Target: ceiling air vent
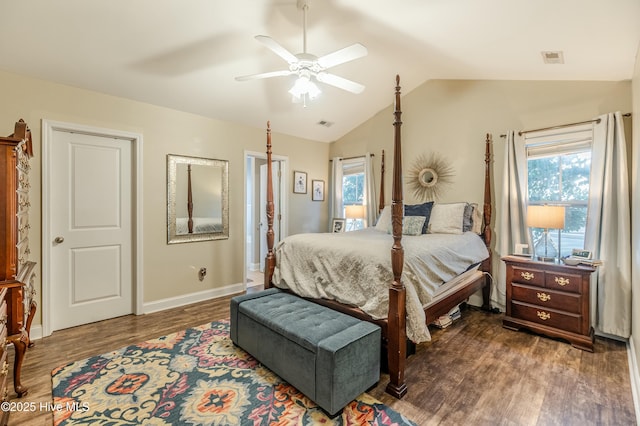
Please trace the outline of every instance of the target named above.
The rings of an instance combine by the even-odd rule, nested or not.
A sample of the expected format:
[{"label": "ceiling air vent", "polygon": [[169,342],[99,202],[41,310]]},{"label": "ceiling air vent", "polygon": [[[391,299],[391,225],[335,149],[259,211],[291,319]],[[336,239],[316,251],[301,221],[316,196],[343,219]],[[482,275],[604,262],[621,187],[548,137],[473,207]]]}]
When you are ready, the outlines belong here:
[{"label": "ceiling air vent", "polygon": [[317,124],[328,128],[332,126],[335,123],[324,120],[322,120],[317,123]]},{"label": "ceiling air vent", "polygon": [[562,64],[564,63],[563,52],[561,51],[544,51],[542,52],[541,52],[545,64]]}]

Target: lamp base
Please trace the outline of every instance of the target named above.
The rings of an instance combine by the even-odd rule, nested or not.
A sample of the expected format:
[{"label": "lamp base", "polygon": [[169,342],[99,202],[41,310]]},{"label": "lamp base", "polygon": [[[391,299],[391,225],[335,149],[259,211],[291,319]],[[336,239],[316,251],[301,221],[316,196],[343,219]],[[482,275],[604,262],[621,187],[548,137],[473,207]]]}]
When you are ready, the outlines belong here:
[{"label": "lamp base", "polygon": [[556,260],[556,258],[555,257],[545,256],[537,256],[537,260],[543,262],[555,262]]},{"label": "lamp base", "polygon": [[549,235],[546,228],[543,234],[534,245],[534,252],[538,260],[544,262],[555,262],[558,256],[558,250],[555,245],[555,244]]}]

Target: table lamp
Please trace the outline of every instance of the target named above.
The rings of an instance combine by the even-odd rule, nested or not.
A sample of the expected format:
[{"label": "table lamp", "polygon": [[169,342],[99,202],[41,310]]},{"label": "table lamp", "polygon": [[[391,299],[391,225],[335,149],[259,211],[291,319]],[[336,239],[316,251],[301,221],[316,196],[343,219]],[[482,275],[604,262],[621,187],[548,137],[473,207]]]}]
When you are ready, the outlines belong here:
[{"label": "table lamp", "polygon": [[549,235],[549,229],[563,229],[565,220],[565,208],[562,206],[540,205],[529,205],[527,209],[527,226],[531,227],[544,229],[543,235],[534,245],[535,254],[540,261],[550,262],[555,261],[558,257],[559,253]]},{"label": "table lamp", "polygon": [[351,219],[351,230],[355,229],[355,224],[357,219],[360,219],[364,218],[364,205],[346,205],[345,208],[345,215],[347,219]]}]

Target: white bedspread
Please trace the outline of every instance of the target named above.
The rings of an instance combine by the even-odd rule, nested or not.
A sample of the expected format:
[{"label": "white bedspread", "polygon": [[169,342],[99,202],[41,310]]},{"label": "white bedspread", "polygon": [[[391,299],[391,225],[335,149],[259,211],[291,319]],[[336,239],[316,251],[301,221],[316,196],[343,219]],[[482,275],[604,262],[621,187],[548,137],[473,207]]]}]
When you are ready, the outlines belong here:
[{"label": "white bedspread", "polygon": [[[375,319],[387,318],[388,309],[388,288],[392,281],[391,258],[392,236],[372,228],[343,233],[298,234],[287,237],[276,246],[276,265],[273,281],[277,287],[288,289],[303,297],[330,299],[358,307]],[[462,273],[470,267],[488,257],[488,251],[479,236],[469,231],[461,235],[447,234],[426,234],[418,236],[403,236],[404,264],[402,279],[407,291],[407,337],[417,343],[430,340],[430,335],[425,320],[424,309],[440,285]]]}]

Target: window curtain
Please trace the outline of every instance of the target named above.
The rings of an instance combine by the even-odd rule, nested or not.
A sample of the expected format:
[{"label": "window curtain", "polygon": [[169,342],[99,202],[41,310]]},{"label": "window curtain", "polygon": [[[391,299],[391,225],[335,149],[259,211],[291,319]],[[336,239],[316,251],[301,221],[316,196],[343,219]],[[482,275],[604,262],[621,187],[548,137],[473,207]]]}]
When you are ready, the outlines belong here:
[{"label": "window curtain", "polygon": [[[503,193],[500,208],[502,214],[499,231],[497,249],[500,257],[514,253],[516,244],[529,244],[529,250],[533,250],[530,234],[526,226],[527,180],[527,160],[524,142],[524,138],[513,131],[508,131],[506,137],[504,163]],[[506,289],[506,272],[504,264],[501,261],[497,278],[497,285],[494,289],[491,298],[494,305],[505,309]]]},{"label": "window curtain", "polygon": [[374,175],[372,155],[367,152],[365,156],[365,173],[364,192],[365,218],[365,227],[373,226],[377,218],[378,211],[377,207]]},{"label": "window curtain", "polygon": [[590,177],[590,191],[585,241],[585,248],[593,253],[593,257],[604,262],[592,276],[591,295],[591,317],[596,329],[605,333],[625,338],[630,337],[631,317],[631,260],[629,191],[625,136],[621,112],[617,112],[599,116],[600,122],[594,125],[593,150]]},{"label": "window curtain", "polygon": [[343,174],[342,157],[334,157],[331,162],[331,174],[330,178],[331,180],[329,206],[330,220],[328,226],[328,231],[332,233],[331,224],[333,218],[343,218],[344,216],[343,198],[342,191]]}]

